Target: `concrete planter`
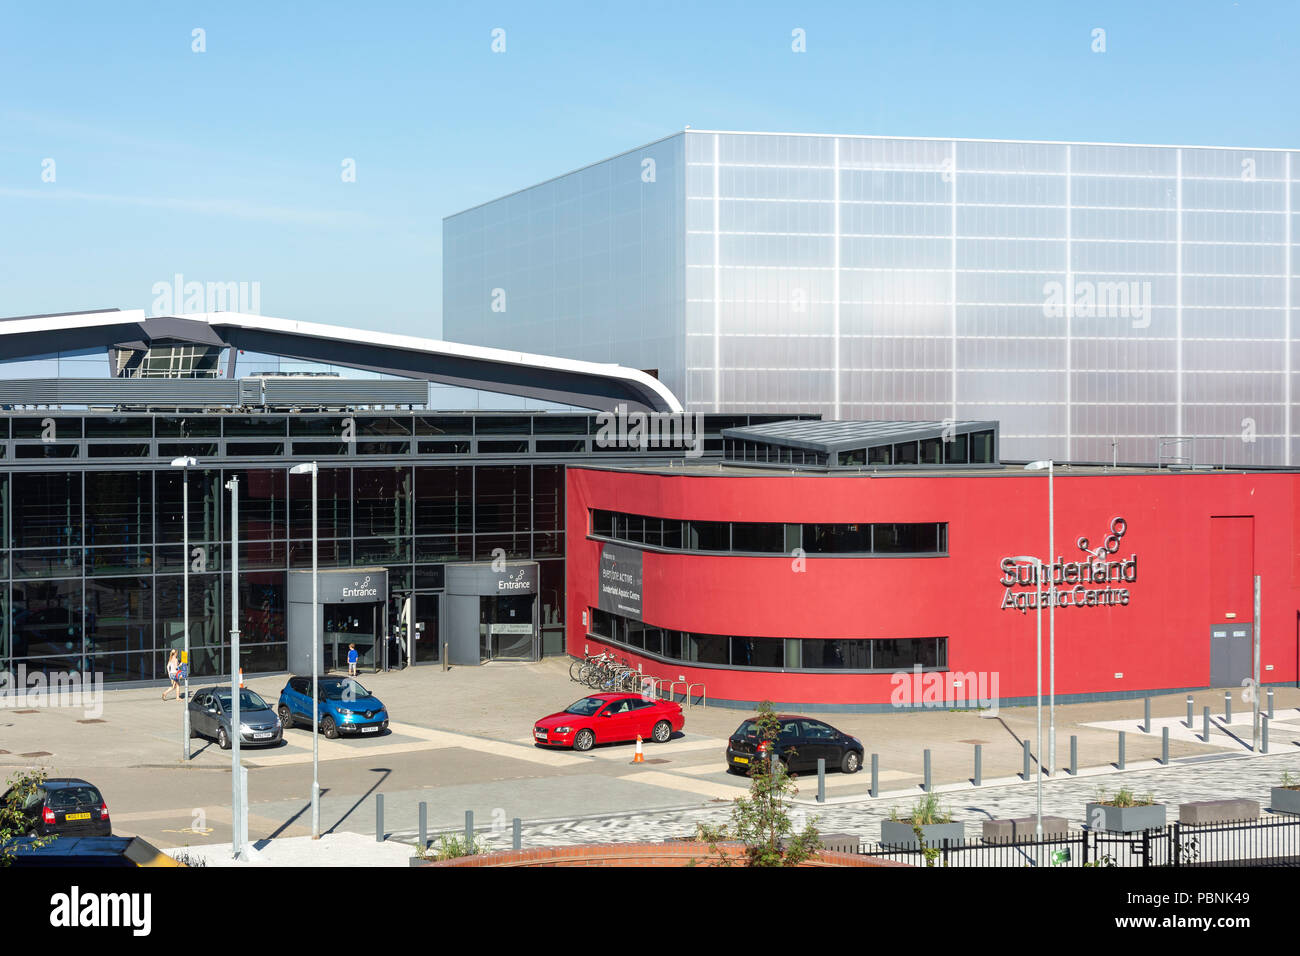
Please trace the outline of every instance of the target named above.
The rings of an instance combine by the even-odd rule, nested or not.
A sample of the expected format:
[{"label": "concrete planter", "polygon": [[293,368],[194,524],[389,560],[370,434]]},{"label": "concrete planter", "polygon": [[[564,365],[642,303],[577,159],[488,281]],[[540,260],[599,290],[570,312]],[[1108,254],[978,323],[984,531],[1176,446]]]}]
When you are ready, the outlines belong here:
[{"label": "concrete planter", "polygon": [[1300,814],[1300,789],[1293,789],[1281,787],[1271,787],[1270,808],[1275,812],[1295,814]]},{"label": "concrete planter", "polygon": [[1085,823],[1089,829],[1124,833],[1139,832],[1147,829],[1162,828],[1166,825],[1166,804],[1130,807],[1118,807],[1095,803],[1087,803]]},{"label": "concrete planter", "polygon": [[[917,836],[910,823],[885,820],[881,822],[881,836],[880,841],[883,845],[913,848],[918,846]],[[921,825],[922,834],[927,846],[940,847],[943,840],[956,841],[964,840],[964,824],[959,823]]]}]

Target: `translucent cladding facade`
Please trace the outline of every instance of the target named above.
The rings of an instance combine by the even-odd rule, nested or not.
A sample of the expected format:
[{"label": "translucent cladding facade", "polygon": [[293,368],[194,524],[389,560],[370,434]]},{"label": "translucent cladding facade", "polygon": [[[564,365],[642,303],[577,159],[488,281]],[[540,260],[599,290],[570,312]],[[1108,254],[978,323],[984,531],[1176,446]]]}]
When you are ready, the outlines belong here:
[{"label": "translucent cladding facade", "polygon": [[[735,412],[819,412],[828,419],[1000,419],[1003,457],[1138,461],[1182,459],[1248,464],[1294,464],[1298,359],[1292,315],[1300,289],[1296,220],[1300,204],[1300,153],[1274,150],[706,132],[684,131],[685,190],[684,377],[663,377],[692,410]],[[560,339],[519,336],[514,346],[577,355],[572,339],[589,335],[585,322],[560,324]],[[629,338],[614,332],[607,358],[641,368],[649,364]],[[625,311],[620,321],[640,332],[645,314]],[[500,344],[458,324],[467,341]],[[643,291],[629,283],[623,295],[634,302]],[[526,237],[515,234],[500,241],[519,246]],[[448,322],[460,306],[447,297]],[[494,285],[488,269],[478,287]]]},{"label": "translucent cladding facade", "polygon": [[618,356],[632,356],[632,367],[654,371],[680,395],[684,345],[684,163],[682,137],[674,136],[444,219],[444,339],[599,362],[615,362]]}]

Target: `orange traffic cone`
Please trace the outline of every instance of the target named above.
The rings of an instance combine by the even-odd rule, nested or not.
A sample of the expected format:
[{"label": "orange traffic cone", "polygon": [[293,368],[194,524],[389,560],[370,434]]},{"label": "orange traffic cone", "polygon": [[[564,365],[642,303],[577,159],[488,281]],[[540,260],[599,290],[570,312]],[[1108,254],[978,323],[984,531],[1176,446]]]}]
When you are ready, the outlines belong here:
[{"label": "orange traffic cone", "polygon": [[636,744],[633,763],[644,763],[643,745],[642,738],[639,734],[636,739]]},{"label": "orange traffic cone", "polygon": [[239,674],[239,689],[245,689],[245,685],[243,679],[242,672],[242,668],[239,668],[238,674]]}]

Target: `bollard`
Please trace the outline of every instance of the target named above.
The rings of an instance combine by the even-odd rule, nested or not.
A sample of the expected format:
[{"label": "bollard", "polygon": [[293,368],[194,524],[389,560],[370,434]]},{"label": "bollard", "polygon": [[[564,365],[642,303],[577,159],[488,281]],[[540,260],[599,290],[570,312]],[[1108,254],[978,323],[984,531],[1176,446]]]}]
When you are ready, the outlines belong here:
[{"label": "bollard", "polygon": [[1269,719],[1274,719],[1274,690],[1271,688],[1267,688],[1267,715]]},{"label": "bollard", "polygon": [[982,783],[982,745],[976,744],[974,747],[974,770],[973,785],[978,788]]},{"label": "bollard", "polygon": [[1186,699],[1187,713],[1187,719],[1186,723],[1189,730],[1193,729],[1194,725],[1194,701],[1192,696],[1188,695]]},{"label": "bollard", "polygon": [[1070,739],[1070,776],[1077,776],[1078,772],[1077,736],[1072,735]]},{"label": "bollard", "polygon": [[1144,699],[1144,717],[1143,732],[1149,734],[1152,729],[1151,706],[1151,699],[1148,697]]},{"label": "bollard", "polygon": [[512,848],[516,851],[522,850],[522,820],[518,817],[514,817],[512,824]]},{"label": "bollard", "polygon": [[924,749],[924,764],[923,791],[927,793],[932,793],[932,772],[931,751],[928,749]]},{"label": "bollard", "polygon": [[1224,704],[1225,724],[1231,724],[1232,720],[1232,697],[1231,692],[1225,692],[1224,697]]},{"label": "bollard", "polygon": [[1117,769],[1121,770],[1125,770],[1125,755],[1126,733],[1123,731],[1119,731],[1118,738],[1118,754]]},{"label": "bollard", "polygon": [[873,753],[871,757],[871,781],[870,796],[874,798],[879,796],[880,792],[879,787],[879,761],[878,754]]},{"label": "bollard", "polygon": [[1170,739],[1169,726],[1162,727],[1162,755],[1161,764],[1168,767],[1170,760],[1169,748],[1170,744]]},{"label": "bollard", "polygon": [[825,781],[826,763],[825,758],[818,758],[817,766],[818,782],[818,787],[816,799],[818,803],[825,803]]},{"label": "bollard", "polygon": [[376,842],[384,842],[385,830],[384,831],[383,793],[376,794]]},{"label": "bollard", "polygon": [[1026,740],[1023,743],[1023,764],[1022,779],[1026,781],[1030,779],[1030,770],[1031,758],[1030,741]]},{"label": "bollard", "polygon": [[467,854],[473,854],[474,842],[474,814],[472,810],[465,811],[465,846]]},{"label": "bollard", "polygon": [[1203,707],[1203,741],[1208,743],[1210,739],[1210,708],[1208,705]]},{"label": "bollard", "polygon": [[1268,754],[1268,738],[1269,714],[1261,714],[1261,753]]},{"label": "bollard", "polygon": [[419,844],[422,851],[428,848],[427,831],[427,802],[421,801],[419,805]]}]

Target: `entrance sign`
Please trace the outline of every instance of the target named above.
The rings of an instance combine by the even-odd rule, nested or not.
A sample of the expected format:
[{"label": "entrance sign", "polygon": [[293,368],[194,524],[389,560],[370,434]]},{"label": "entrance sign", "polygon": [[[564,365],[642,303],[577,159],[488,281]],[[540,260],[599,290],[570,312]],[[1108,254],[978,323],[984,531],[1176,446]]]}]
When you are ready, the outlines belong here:
[{"label": "entrance sign", "polygon": [[[1077,538],[1077,547],[1087,558],[1069,563],[1063,557],[1055,556],[1049,569],[1045,566],[1047,581],[1038,582],[1038,566],[1019,563],[1012,557],[1004,557],[1000,562],[1001,583],[1004,590],[1001,608],[1018,610],[1024,613],[1037,607],[1041,596],[1044,606],[1073,607],[1128,606],[1132,595],[1127,587],[1119,586],[1134,583],[1137,579],[1137,554],[1111,560],[1111,556],[1117,553],[1128,528],[1126,518],[1116,517],[1110,522],[1109,531],[1098,548],[1090,548],[1088,537]],[[1033,588],[1033,590],[1013,590],[1016,588]]]},{"label": "entrance sign", "polygon": [[598,606],[601,610],[642,620],[642,591],[643,579],[641,551],[612,544],[603,544],[600,557]]}]

